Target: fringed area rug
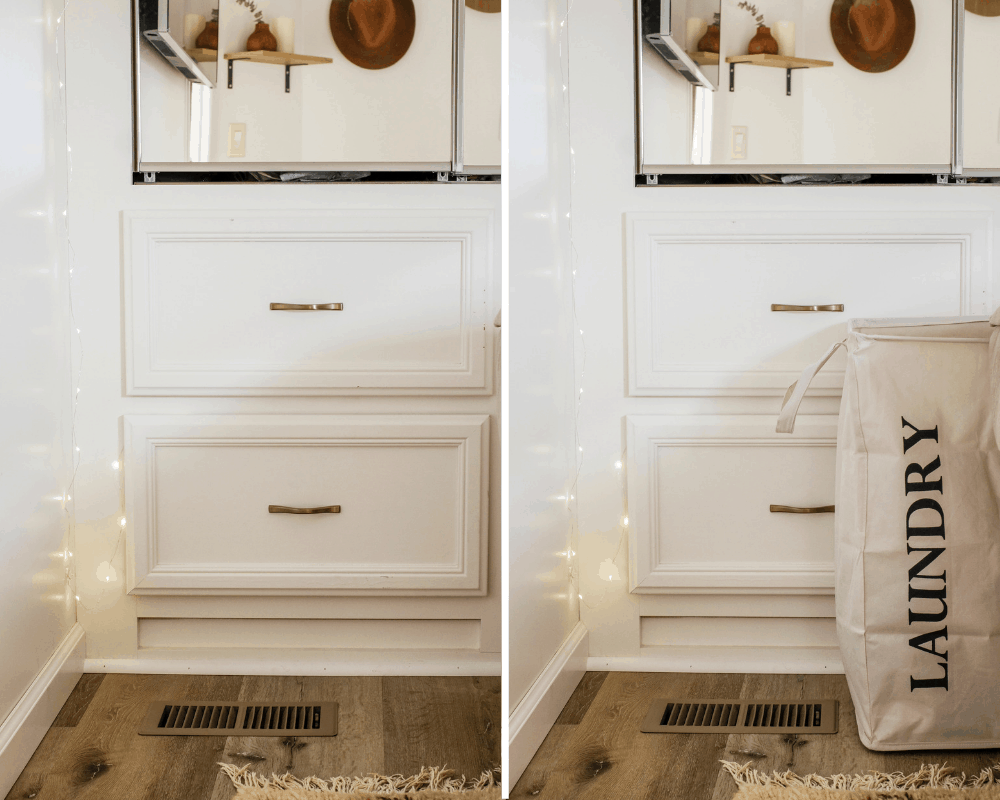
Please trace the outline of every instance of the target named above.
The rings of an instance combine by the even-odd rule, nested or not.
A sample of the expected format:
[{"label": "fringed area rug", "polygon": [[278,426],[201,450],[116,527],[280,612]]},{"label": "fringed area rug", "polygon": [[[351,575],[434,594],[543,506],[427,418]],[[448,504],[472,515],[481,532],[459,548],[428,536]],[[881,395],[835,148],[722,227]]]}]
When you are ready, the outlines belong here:
[{"label": "fringed area rug", "polygon": [[812,775],[802,776],[789,772],[763,773],[753,769],[752,765],[723,761],[723,766],[741,788],[733,800],[1000,800],[1000,765],[984,769],[977,775],[967,776],[944,765],[923,765],[919,771],[910,774],[873,772],[852,775],[844,774],[829,776]]},{"label": "fringed area rug", "polygon": [[250,771],[250,767],[239,768],[230,764],[220,764],[224,773],[231,779],[237,791],[235,796],[238,800],[460,800],[500,800],[499,770],[485,771],[475,781],[469,781],[446,768],[423,768],[420,774],[408,777],[400,775],[386,776],[374,774],[363,777],[336,777],[325,780],[317,777],[300,778],[290,775],[265,777]]}]

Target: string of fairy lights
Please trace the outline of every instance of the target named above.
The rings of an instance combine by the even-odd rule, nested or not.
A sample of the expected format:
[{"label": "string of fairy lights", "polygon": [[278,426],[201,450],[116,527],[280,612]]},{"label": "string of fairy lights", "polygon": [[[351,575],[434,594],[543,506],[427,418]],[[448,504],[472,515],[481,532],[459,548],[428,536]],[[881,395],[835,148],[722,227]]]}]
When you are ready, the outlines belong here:
[{"label": "string of fairy lights", "polygon": [[[580,534],[578,505],[576,499],[578,485],[584,462],[584,450],[580,435],[581,426],[580,422],[583,400],[587,358],[586,340],[577,311],[577,271],[580,260],[573,233],[573,187],[576,181],[576,161],[571,132],[571,102],[569,90],[570,57],[569,38],[569,20],[572,12],[573,0],[569,0],[564,16],[559,22],[559,54],[564,122],[568,144],[570,177],[569,210],[566,214],[571,266],[571,295],[573,328],[576,341],[574,353],[575,415],[574,419],[575,453],[575,470],[567,497],[570,519],[569,546],[566,553],[569,563],[570,590],[581,605],[591,609],[598,607],[603,601],[606,590],[600,596],[585,598],[580,583],[578,551]],[[619,518],[619,539],[615,554],[600,565],[599,577],[608,582],[620,580],[620,570],[617,563],[625,549],[629,525],[624,462],[625,455],[623,451],[614,465],[614,474],[620,490],[622,513]]]},{"label": "string of fairy lights", "polygon": [[[57,220],[61,218],[61,231],[57,227],[58,240],[65,243],[64,253],[67,278],[67,298],[70,333],[70,358],[71,404],[70,426],[71,470],[67,488],[63,496],[63,505],[67,520],[67,544],[61,554],[65,565],[65,575],[69,586],[76,586],[78,579],[77,563],[80,555],[74,555],[77,528],[74,497],[82,458],[78,437],[78,422],[82,375],[84,371],[84,351],[81,330],[77,323],[74,292],[76,265],[76,256],[71,232],[70,193],[73,177],[73,152],[69,139],[66,56],[65,47],[69,0],[63,0],[61,11],[56,11],[54,21],[51,14],[46,19],[51,28],[54,46],[58,101],[55,105],[58,129],[62,132],[66,150],[65,183],[60,200],[62,205],[61,214],[54,215]],[[121,593],[117,583],[118,573],[113,566],[125,539],[127,520],[122,510],[125,506],[123,476],[124,454],[120,448],[116,459],[109,465],[112,478],[116,482],[119,512],[116,517],[117,531],[109,558],[98,565],[95,574],[99,585],[104,584],[94,599],[101,603],[108,592]],[[77,586],[74,595],[76,602],[86,607]]]}]

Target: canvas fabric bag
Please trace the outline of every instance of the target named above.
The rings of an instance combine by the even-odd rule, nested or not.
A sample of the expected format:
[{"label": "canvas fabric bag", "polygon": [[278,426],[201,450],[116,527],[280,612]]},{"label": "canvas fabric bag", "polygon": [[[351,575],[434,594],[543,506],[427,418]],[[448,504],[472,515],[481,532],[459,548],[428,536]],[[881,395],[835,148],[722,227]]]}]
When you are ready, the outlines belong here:
[{"label": "canvas fabric bag", "polygon": [[1000,344],[990,344],[991,327],[987,318],[851,320],[846,340],[835,345],[788,390],[779,418],[777,432],[791,432],[799,405],[811,379],[842,345],[847,349],[847,365],[838,426],[835,531],[835,588],[838,639],[863,745],[874,750],[998,747],[1000,742],[1000,463],[991,394],[991,359],[1000,362]]}]

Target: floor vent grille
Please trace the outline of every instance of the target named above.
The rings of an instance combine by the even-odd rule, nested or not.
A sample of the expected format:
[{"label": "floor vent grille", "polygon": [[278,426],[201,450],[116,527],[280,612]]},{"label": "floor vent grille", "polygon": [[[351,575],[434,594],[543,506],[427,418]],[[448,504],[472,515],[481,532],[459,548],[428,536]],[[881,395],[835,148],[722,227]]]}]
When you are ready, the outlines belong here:
[{"label": "floor vent grille", "polygon": [[250,703],[229,703],[160,701],[151,705],[139,730],[139,735],[267,736],[333,736],[337,735],[338,707],[336,702],[317,702],[294,704]]},{"label": "floor vent grille", "polygon": [[796,733],[837,734],[839,705],[836,700],[823,700],[800,702],[769,700],[743,701],[736,699],[684,700],[657,699],[651,706],[643,722],[641,730],[648,733]]}]

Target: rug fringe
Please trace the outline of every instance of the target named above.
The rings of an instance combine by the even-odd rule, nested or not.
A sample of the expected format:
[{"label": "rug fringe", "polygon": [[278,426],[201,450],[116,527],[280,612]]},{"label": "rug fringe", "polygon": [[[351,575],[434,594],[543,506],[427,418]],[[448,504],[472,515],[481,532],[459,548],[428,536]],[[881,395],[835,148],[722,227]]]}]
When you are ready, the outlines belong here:
[{"label": "rug fringe", "polygon": [[316,777],[299,778],[290,774],[278,775],[274,773],[268,778],[252,771],[250,765],[239,767],[233,764],[219,762],[222,769],[237,789],[304,789],[339,793],[362,792],[406,792],[430,790],[452,793],[496,787],[500,785],[500,768],[483,771],[477,779],[470,781],[446,767],[423,767],[419,774],[406,777],[399,774],[388,776],[374,773],[361,777],[334,777],[327,780]]},{"label": "rug fringe", "polygon": [[978,775],[967,777],[964,772],[958,774],[946,764],[922,765],[919,771],[908,774],[897,772],[888,773],[873,771],[862,774],[842,774],[827,776],[812,774],[801,776],[791,771],[766,773],[755,770],[750,762],[743,764],[722,760],[723,767],[740,786],[754,786],[803,787],[844,790],[861,789],[884,790],[903,790],[923,788],[976,788],[985,786],[1000,785],[1000,764],[982,769]]}]

